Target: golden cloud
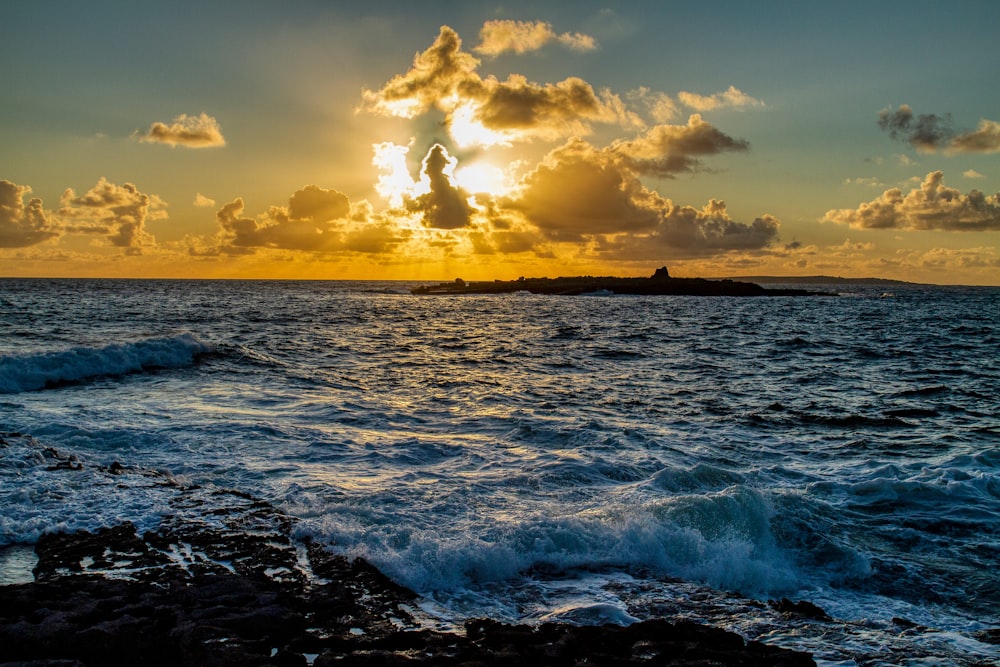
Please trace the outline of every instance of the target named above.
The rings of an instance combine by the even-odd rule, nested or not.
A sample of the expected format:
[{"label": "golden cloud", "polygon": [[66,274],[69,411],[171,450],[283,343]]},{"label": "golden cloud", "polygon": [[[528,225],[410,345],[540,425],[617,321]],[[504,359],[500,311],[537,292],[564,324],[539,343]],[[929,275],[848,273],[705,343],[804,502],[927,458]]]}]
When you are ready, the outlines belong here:
[{"label": "golden cloud", "polygon": [[104,235],[113,246],[124,248],[128,254],[140,254],[143,247],[155,245],[155,241],[145,228],[146,221],[167,219],[166,203],[156,195],[143,193],[133,183],[126,183],[120,186],[110,182],[102,176],[96,185],[85,193],[78,196],[73,189],[67,189],[61,197],[61,207],[58,213],[67,232]]},{"label": "golden cloud", "polygon": [[488,57],[494,57],[507,52],[520,54],[541,49],[548,43],[555,42],[576,51],[589,51],[597,48],[597,44],[593,37],[579,33],[569,33],[555,34],[550,23],[538,21],[494,20],[485,22],[480,32],[480,43],[473,50]]},{"label": "golden cloud", "polygon": [[32,191],[29,186],[21,185],[5,180],[0,180],[0,248],[19,248],[31,246],[61,236],[61,230],[56,222],[52,220],[44,210],[42,200],[38,198],[31,198],[26,206],[23,200]]},{"label": "golden cloud", "polygon": [[1000,194],[988,196],[974,189],[964,196],[959,190],[945,186],[943,182],[943,172],[935,171],[927,174],[919,188],[912,190],[906,195],[898,188],[889,189],[876,199],[861,204],[855,209],[829,210],[822,220],[849,225],[856,228],[882,229],[963,231],[1000,231]]},{"label": "golden cloud", "polygon": [[[291,196],[287,207],[273,206],[257,219],[244,216],[245,203],[240,197],[223,205],[217,212],[216,217],[221,229],[220,251],[232,254],[243,254],[264,248],[275,250],[293,250],[328,253],[337,252],[378,253],[388,252],[408,238],[408,232],[384,221],[372,221],[367,202],[352,204],[346,196],[335,190],[327,190],[314,185],[306,185]],[[201,249],[200,254],[211,254]]]},{"label": "golden cloud", "polygon": [[505,200],[506,207],[521,212],[527,220],[552,239],[580,241],[586,235],[616,234],[628,231],[652,230],[657,224],[665,202],[661,197],[644,186],[618,156],[611,152],[597,149],[582,139],[574,139],[550,152],[541,163],[522,180],[520,193]]},{"label": "golden cloud", "polygon": [[539,137],[556,138],[589,133],[593,122],[622,124],[628,126],[642,125],[637,116],[627,111],[620,99],[609,91],[599,94],[585,81],[574,76],[554,84],[536,84],[517,74],[512,74],[503,82],[491,76],[484,79],[476,72],[481,61],[461,50],[462,43],[457,33],[448,26],[442,26],[434,43],[424,52],[415,55],[412,68],[404,74],[395,76],[378,91],[363,90],[360,110],[388,116],[411,118],[434,109],[447,113],[446,122],[454,139],[462,146],[502,144]]},{"label": "golden cloud", "polygon": [[748,95],[742,91],[731,85],[726,91],[707,96],[684,91],[678,93],[678,99],[685,105],[698,111],[710,111],[722,108],[735,108],[740,109],[748,107],[761,107],[765,106],[764,102]]},{"label": "golden cloud", "polygon": [[665,123],[672,120],[678,116],[680,112],[677,104],[668,94],[661,92],[653,92],[647,87],[643,86],[629,92],[625,95],[629,100],[644,107],[656,123]]},{"label": "golden cloud", "polygon": [[217,120],[203,112],[197,116],[190,116],[182,114],[176,117],[171,124],[160,122],[152,123],[146,133],[139,140],[149,143],[161,143],[173,146],[182,146],[190,148],[222,147],[226,143]]},{"label": "golden cloud", "polygon": [[598,253],[607,259],[655,258],[666,253],[676,256],[700,256],[707,253],[766,248],[776,240],[780,222],[772,216],[764,215],[747,224],[732,220],[723,201],[712,200],[700,209],[678,205],[645,187],[639,180],[634,158],[622,154],[615,145],[601,150],[580,139],[574,139],[549,153],[541,164],[523,179],[519,192],[502,200],[504,206],[519,213],[552,241],[595,241]]},{"label": "golden cloud", "polygon": [[197,207],[203,207],[205,208],[214,207],[216,204],[215,200],[212,199],[203,195],[199,192],[197,193],[193,202],[193,205]]},{"label": "golden cloud", "polygon": [[1000,152],[1000,122],[993,121],[981,118],[977,130],[957,135],[950,140],[947,151],[958,153],[993,153]]}]

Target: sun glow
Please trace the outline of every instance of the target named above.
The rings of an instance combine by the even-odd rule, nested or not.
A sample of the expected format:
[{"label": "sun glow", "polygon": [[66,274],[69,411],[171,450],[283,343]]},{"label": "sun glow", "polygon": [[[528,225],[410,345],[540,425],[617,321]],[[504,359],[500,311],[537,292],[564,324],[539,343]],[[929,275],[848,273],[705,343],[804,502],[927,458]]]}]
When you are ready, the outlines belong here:
[{"label": "sun glow", "polygon": [[[414,179],[406,162],[411,146],[396,144],[392,142],[374,143],[372,163],[380,172],[375,187],[377,193],[394,207],[401,207],[408,200],[430,192],[431,186],[427,173],[421,173],[419,179]],[[514,180],[510,172],[485,161],[475,161],[465,165],[459,165],[456,158],[448,155],[448,163],[441,172],[449,181],[472,195],[485,194],[499,196],[507,194],[515,188]],[[473,196],[469,204],[476,206]],[[426,165],[426,156],[422,164]]]},{"label": "sun glow", "polygon": [[494,165],[484,162],[477,162],[464,166],[458,167],[454,173],[454,180],[457,185],[474,194],[485,193],[496,196],[507,194],[514,186],[508,173]]},{"label": "sun glow", "polygon": [[375,188],[379,195],[385,199],[394,207],[402,207],[405,197],[414,195],[418,185],[409,173],[406,160],[411,147],[390,142],[373,144],[373,153],[372,164],[380,170]]},{"label": "sun glow", "polygon": [[458,146],[463,148],[474,147],[511,146],[514,136],[509,132],[495,131],[485,127],[476,117],[476,105],[467,102],[458,105],[452,110],[449,116],[449,133]]}]

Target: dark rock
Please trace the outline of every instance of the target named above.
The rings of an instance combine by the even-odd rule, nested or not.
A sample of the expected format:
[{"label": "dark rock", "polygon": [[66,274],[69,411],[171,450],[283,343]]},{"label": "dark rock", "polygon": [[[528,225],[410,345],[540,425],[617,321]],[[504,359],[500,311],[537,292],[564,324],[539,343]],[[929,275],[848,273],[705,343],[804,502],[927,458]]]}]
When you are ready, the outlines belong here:
[{"label": "dark rock", "polygon": [[[646,621],[627,626],[580,627],[566,624],[510,625],[484,619],[467,622],[464,635],[420,629],[407,612],[416,596],[362,559],[349,560],[308,541],[297,546],[290,538],[291,521],[275,509],[243,493],[212,494],[211,505],[199,509],[197,494],[180,497],[177,514],[163,521],[159,529],[140,535],[130,523],[95,531],[44,535],[37,543],[36,583],[0,587],[0,666],[139,665],[285,665],[298,667],[307,663],[305,654],[318,654],[315,665],[469,665],[522,667],[526,664],[565,665],[592,664],[610,666],[644,664],[691,665],[814,665],[808,655],[741,639],[737,634],[689,622]],[[804,603],[787,603],[801,614]]]},{"label": "dark rock", "polygon": [[782,613],[814,620],[831,621],[831,617],[821,608],[811,602],[805,601],[794,602],[786,598],[782,598],[780,601],[769,600],[769,606]]}]

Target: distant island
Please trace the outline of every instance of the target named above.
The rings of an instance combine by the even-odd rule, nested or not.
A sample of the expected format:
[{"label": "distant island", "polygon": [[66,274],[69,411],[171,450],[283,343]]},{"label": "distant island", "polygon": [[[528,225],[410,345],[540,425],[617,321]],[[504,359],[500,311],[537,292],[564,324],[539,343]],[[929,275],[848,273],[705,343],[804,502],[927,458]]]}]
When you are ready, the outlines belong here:
[{"label": "distant island", "polygon": [[594,295],[617,294],[648,295],[737,296],[836,296],[832,293],[789,288],[767,289],[755,283],[735,281],[730,279],[714,280],[699,278],[675,278],[670,276],[667,267],[660,267],[651,277],[595,277],[589,276],[546,278],[520,278],[516,280],[466,281],[459,278],[454,281],[414,287],[411,292],[416,295],[498,294],[522,292],[552,295]]}]

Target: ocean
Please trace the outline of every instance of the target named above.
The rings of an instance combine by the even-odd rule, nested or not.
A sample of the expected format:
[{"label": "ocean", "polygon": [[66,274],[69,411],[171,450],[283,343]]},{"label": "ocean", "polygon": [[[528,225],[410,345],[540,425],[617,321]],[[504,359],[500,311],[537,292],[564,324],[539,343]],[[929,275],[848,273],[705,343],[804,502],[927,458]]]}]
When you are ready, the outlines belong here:
[{"label": "ocean", "polygon": [[[295,519],[294,535],[319,541],[338,553],[365,558],[419,595],[423,622],[445,630],[482,615],[509,622],[627,623],[654,617],[702,621],[772,644],[811,652],[820,665],[985,665],[1000,660],[1000,646],[987,640],[1000,616],[1000,288],[830,285],[839,297],[536,296],[527,294],[414,297],[407,282],[353,282],[1,279],[0,289],[0,529],[0,581],[18,581],[39,534],[133,523],[141,530],[155,528],[187,489],[233,489],[259,496]],[[769,600],[810,600],[833,618],[820,620],[783,615]],[[171,476],[177,486],[107,473],[113,462]],[[65,468],[53,471],[46,447],[56,451]]]}]

